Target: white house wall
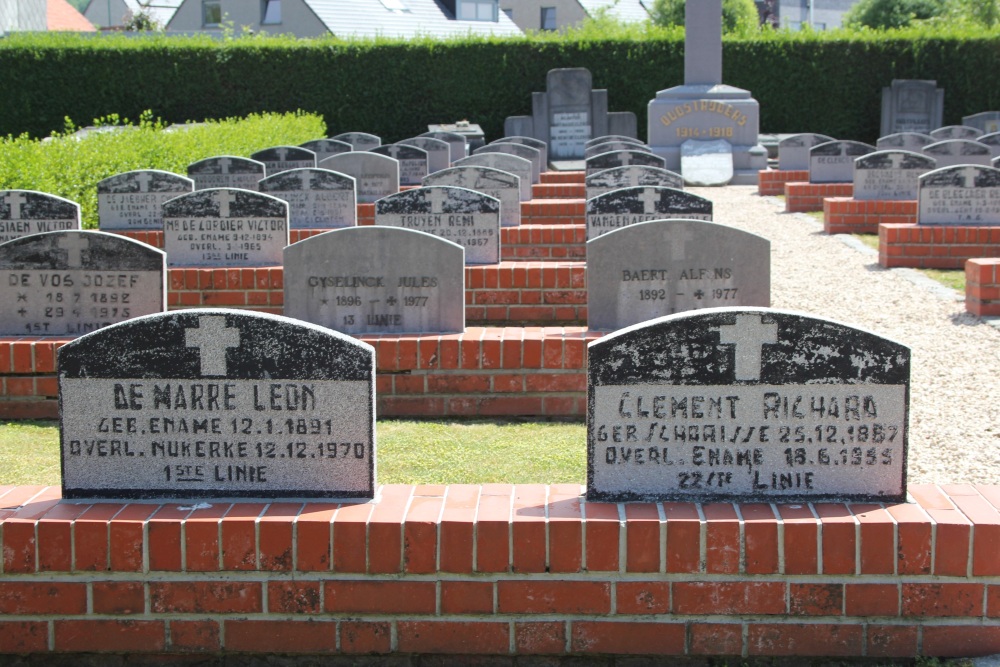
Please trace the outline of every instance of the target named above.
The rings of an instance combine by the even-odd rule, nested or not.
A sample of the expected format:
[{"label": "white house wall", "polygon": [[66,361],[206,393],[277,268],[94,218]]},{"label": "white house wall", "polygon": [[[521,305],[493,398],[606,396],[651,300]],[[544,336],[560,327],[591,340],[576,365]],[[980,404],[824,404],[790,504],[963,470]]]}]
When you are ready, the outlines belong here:
[{"label": "white house wall", "polygon": [[[261,25],[263,3],[258,0],[223,0],[221,5],[224,23],[231,23],[237,36],[247,27],[256,33],[262,31],[272,34],[292,33],[299,37],[315,37],[328,34],[328,30],[302,0],[282,0],[281,5],[282,22],[278,24]],[[202,0],[184,0],[167,27],[171,31],[221,31],[223,28],[206,28],[202,22]]]},{"label": "white house wall", "polygon": [[587,18],[587,14],[577,0],[500,0],[500,10],[512,10],[511,19],[522,30],[541,30],[541,7],[556,7],[556,25],[558,30],[576,24]]},{"label": "white house wall", "polygon": [[47,31],[47,0],[0,0],[0,33],[19,31]]}]

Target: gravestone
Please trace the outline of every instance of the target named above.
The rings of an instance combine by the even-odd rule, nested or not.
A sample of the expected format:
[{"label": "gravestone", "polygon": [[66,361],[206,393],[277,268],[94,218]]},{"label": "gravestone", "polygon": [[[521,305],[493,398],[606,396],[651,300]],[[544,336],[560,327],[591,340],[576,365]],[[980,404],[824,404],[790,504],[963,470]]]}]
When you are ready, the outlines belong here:
[{"label": "gravestone", "polygon": [[449,163],[453,163],[457,160],[468,156],[468,142],[465,136],[456,132],[444,131],[428,131],[417,136],[424,138],[430,138],[446,142],[449,146],[450,154]]},{"label": "gravestone", "polygon": [[1000,156],[1000,131],[983,135],[976,140],[977,142],[988,146],[991,152],[992,157]]},{"label": "gravestone", "polygon": [[591,501],[736,500],[765,503],[810,500],[897,502],[905,500],[910,353],[907,347],[865,331],[813,316],[768,309],[728,308],[663,317],[615,332],[588,345],[588,457],[587,498]]},{"label": "gravestone", "polygon": [[530,137],[516,136],[507,136],[490,142],[488,145],[505,144],[513,143],[528,146],[539,151],[540,155],[540,171],[546,171],[549,163],[548,154],[548,144],[541,140]]},{"label": "gravestone", "polygon": [[455,162],[453,166],[457,167],[474,166],[491,168],[506,172],[518,177],[519,185],[520,201],[530,201],[532,197],[532,164],[530,160],[510,154],[491,152],[471,155]]},{"label": "gravestone", "polygon": [[989,146],[975,141],[960,139],[948,139],[927,145],[922,149],[922,153],[935,159],[938,168],[967,164],[976,164],[990,167],[992,156],[992,151]]},{"label": "gravestone", "polygon": [[588,328],[592,330],[615,330],[669,314],[712,307],[770,306],[770,242],[763,237],[713,222],[686,220],[656,220],[635,224],[615,230],[587,242]]},{"label": "gravestone", "polygon": [[260,181],[260,191],[283,200],[288,203],[290,229],[329,229],[353,226],[357,224],[356,216],[357,208],[354,177],[323,169],[297,169],[270,176]]},{"label": "gravestone", "polygon": [[821,134],[807,133],[800,133],[781,139],[778,144],[779,170],[809,170],[809,149],[820,144],[835,140],[831,137]]},{"label": "gravestone", "polygon": [[928,145],[935,142],[934,138],[927,134],[915,132],[901,132],[882,137],[877,140],[876,147],[877,150],[901,150],[915,152],[920,152],[924,146]]},{"label": "gravestone", "polygon": [[374,148],[369,152],[390,157],[399,162],[399,179],[400,185],[419,185],[428,172],[428,165],[429,159],[428,152],[416,146],[398,143],[394,144],[387,144]]},{"label": "gravestone", "polygon": [[220,156],[208,158],[191,164],[187,167],[187,176],[194,180],[195,190],[201,190],[213,188],[236,188],[248,190],[257,190],[259,181],[266,176],[265,165],[261,162],[245,158],[233,156]]},{"label": "gravestone", "polygon": [[919,177],[936,168],[935,160],[930,157],[909,151],[878,151],[855,159],[853,198],[857,200],[916,200],[918,196],[918,187]]},{"label": "gravestone", "polygon": [[551,69],[546,75],[546,92],[536,92],[532,94],[532,116],[510,116],[504,122],[504,135],[509,136],[527,136],[545,141],[549,148],[548,158],[553,161],[578,160],[583,158],[585,142],[593,137],[611,134],[619,134],[633,137],[637,135],[637,124],[635,115],[630,112],[608,112],[608,98],[606,89],[593,90],[591,71],[584,68]]},{"label": "gravestone", "polygon": [[951,125],[935,129],[929,132],[929,135],[937,141],[942,141],[952,139],[966,139],[975,140],[984,133],[982,131],[974,127]]},{"label": "gravestone", "polygon": [[810,151],[809,183],[853,183],[854,159],[876,151],[874,147],[860,142],[848,141],[834,141],[814,146]]},{"label": "gravestone", "polygon": [[0,243],[31,234],[54,231],[77,230],[81,228],[81,217],[79,204],[58,196],[29,190],[0,190]]},{"label": "gravestone", "polygon": [[530,183],[535,184],[541,182],[540,176],[545,167],[542,164],[540,151],[527,145],[506,143],[496,143],[487,145],[479,148],[474,151],[474,155],[480,155],[494,153],[507,154],[526,159],[530,161],[532,166]]},{"label": "gravestone", "polygon": [[1000,111],[987,111],[967,116],[962,117],[962,125],[976,128],[985,134],[1000,132]]},{"label": "gravestone", "polygon": [[216,188],[182,195],[163,204],[164,232],[164,246],[170,267],[244,267],[281,265],[282,249],[289,243],[288,204],[279,198],[252,191],[224,188]]},{"label": "gravestone", "polygon": [[520,202],[520,187],[518,177],[510,173],[485,167],[465,166],[457,166],[431,174],[423,179],[422,186],[451,186],[465,188],[496,198],[500,203],[500,227],[512,227],[519,226],[521,221]]},{"label": "gravestone", "polygon": [[496,198],[463,188],[446,186],[435,186],[413,189],[386,197],[375,203],[375,224],[423,231],[449,240],[464,248],[466,264],[497,264],[500,260],[500,201]]},{"label": "gravestone", "polygon": [[97,185],[99,227],[103,230],[162,230],[163,224],[161,207],[164,202],[174,197],[194,190],[194,180],[169,172],[156,170],[140,170],[122,173],[99,181]]},{"label": "gravestone", "polygon": [[346,132],[331,137],[332,139],[345,142],[351,145],[354,151],[368,151],[382,144],[381,138],[372,134],[361,132]]},{"label": "gravestone", "polygon": [[270,176],[293,169],[312,168],[317,167],[317,154],[305,148],[294,146],[278,146],[257,151],[250,155],[251,159],[264,163],[265,167],[265,175]]},{"label": "gravestone", "polygon": [[400,184],[399,163],[392,158],[367,151],[356,151],[345,153],[323,160],[318,167],[347,175],[355,179],[356,185],[357,203],[371,203],[381,198],[398,192]]},{"label": "gravestone", "polygon": [[[484,132],[479,124],[469,122],[468,120],[461,120],[451,123],[433,123],[427,125],[428,134],[446,133],[460,135],[465,141],[465,155],[467,156],[474,149],[485,145]],[[439,136],[435,136],[433,138],[444,138]]]},{"label": "gravestone", "polygon": [[1000,226],[1000,168],[972,165],[961,165],[936,169],[920,177],[918,197],[918,224],[925,225]]},{"label": "gravestone", "polygon": [[321,139],[307,142],[300,144],[302,148],[312,151],[316,156],[316,162],[317,164],[324,159],[346,152],[352,152],[353,146],[349,143],[333,139]]},{"label": "gravestone", "polygon": [[725,140],[702,141],[688,140],[681,145],[681,171],[686,183],[695,186],[720,186],[728,184],[734,176],[732,146]]},{"label": "gravestone", "polygon": [[585,160],[585,172],[587,176],[596,172],[616,167],[635,165],[642,166],[649,166],[666,169],[666,160],[658,155],[636,150],[626,150],[599,154]]},{"label": "gravestone", "polygon": [[713,205],[711,201],[694,194],[670,188],[641,186],[618,189],[586,200],[587,241],[591,240],[616,229],[641,222],[652,220],[673,219],[712,220]]},{"label": "gravestone", "polygon": [[374,390],[374,350],[370,345],[333,331],[280,316],[221,309],[173,311],[131,320],[81,337],[58,350],[63,498],[176,498],[213,497],[300,498],[373,497],[375,485]]},{"label": "gravestone", "polygon": [[646,146],[646,144],[636,137],[632,137],[621,135],[604,135],[595,137],[585,142],[585,149],[598,144],[610,142],[612,141],[629,143],[640,146]]},{"label": "gravestone", "polygon": [[428,137],[412,137],[399,142],[397,144],[413,146],[424,150],[427,154],[427,173],[433,173],[449,167],[451,163],[451,150],[450,145],[446,142],[441,140]]},{"label": "gravestone", "polygon": [[652,153],[651,149],[644,145],[632,142],[616,141],[606,141],[600,143],[594,144],[585,148],[584,159],[586,159],[604,153],[620,151],[636,151]]},{"label": "gravestone", "polygon": [[352,335],[379,333],[459,333],[464,331],[464,251],[459,245],[431,234],[415,230],[381,226],[364,226],[333,231],[306,239],[285,249],[284,306],[286,315],[325,326]]},{"label": "gravestone", "polygon": [[24,236],[0,245],[0,335],[79,335],[130,318],[163,311],[166,307],[166,255],[158,249],[120,235],[91,231],[69,230]]},{"label": "gravestone", "polygon": [[936,87],[936,80],[907,80],[893,79],[890,86],[882,88],[882,99],[880,137],[902,132],[912,132],[927,133],[942,126],[944,90]]},{"label": "gravestone", "polygon": [[683,189],[683,178],[678,174],[662,168],[637,165],[621,166],[595,172],[585,178],[586,196],[589,199],[600,194],[625,187],[648,186],[667,187],[678,189]]}]

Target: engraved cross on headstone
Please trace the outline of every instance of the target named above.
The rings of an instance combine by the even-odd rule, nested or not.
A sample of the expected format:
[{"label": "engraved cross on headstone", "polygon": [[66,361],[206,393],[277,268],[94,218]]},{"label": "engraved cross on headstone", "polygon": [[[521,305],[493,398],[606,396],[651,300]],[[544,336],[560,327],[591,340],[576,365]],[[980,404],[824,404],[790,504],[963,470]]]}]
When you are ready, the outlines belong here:
[{"label": "engraved cross on headstone", "polygon": [[441,187],[431,187],[427,197],[431,203],[431,213],[444,213],[444,208],[449,198],[447,190]]},{"label": "engraved cross on headstone", "polygon": [[134,179],[139,185],[139,192],[150,192],[150,184],[153,179],[153,175],[145,171],[137,174]]},{"label": "engraved cross on headstone", "polygon": [[619,154],[620,166],[627,166],[632,165],[631,152],[625,151],[620,153]]},{"label": "engraved cross on headstone", "polygon": [[221,169],[220,173],[227,176],[230,172],[231,163],[231,159],[227,157],[223,157],[217,161]]},{"label": "engraved cross on headstone", "polygon": [[10,208],[9,217],[10,220],[21,220],[22,207],[26,202],[26,198],[23,192],[8,192],[5,198],[7,203]]},{"label": "engraved cross on headstone", "polygon": [[68,268],[80,268],[82,264],[82,252],[89,250],[89,239],[85,233],[71,233],[63,236],[57,241],[57,247],[67,251],[67,264]]},{"label": "engraved cross on headstone", "polygon": [[198,348],[200,355],[200,371],[202,376],[227,376],[226,349],[240,346],[240,329],[226,326],[226,320],[224,316],[198,316],[199,328],[185,328],[185,346],[191,348]]},{"label": "engraved cross on headstone", "polygon": [[279,161],[286,161],[288,153],[288,148],[284,147],[281,147],[275,150]]},{"label": "engraved cross on headstone", "polygon": [[300,175],[301,189],[304,190],[308,190],[311,188],[312,172],[308,171],[302,171],[298,174]]},{"label": "engraved cross on headstone", "polygon": [[961,170],[961,175],[963,179],[965,188],[970,188],[975,187],[975,182],[980,170],[973,166],[967,166]]},{"label": "engraved cross on headstone", "polygon": [[216,192],[216,197],[219,204],[219,217],[226,218],[230,217],[230,205],[236,203],[236,193],[228,189],[224,189]]},{"label": "engraved cross on headstone", "polygon": [[667,239],[670,245],[671,251],[671,259],[675,261],[685,259],[686,245],[687,242],[693,241],[694,237],[692,233],[687,229],[675,224],[672,226],[667,235]]},{"label": "engraved cross on headstone", "polygon": [[762,345],[777,343],[777,322],[764,324],[760,313],[741,313],[736,316],[736,323],[732,325],[723,325],[718,327],[719,343],[725,345],[730,344],[735,346],[735,380],[759,380],[762,366]]},{"label": "engraved cross on headstone", "polygon": [[660,202],[661,194],[659,190],[653,187],[643,187],[640,197],[643,204],[643,213],[649,215],[659,213],[656,209],[657,204]]},{"label": "engraved cross on headstone", "polygon": [[394,144],[387,146],[387,151],[392,158],[397,159],[401,148],[399,145]]}]

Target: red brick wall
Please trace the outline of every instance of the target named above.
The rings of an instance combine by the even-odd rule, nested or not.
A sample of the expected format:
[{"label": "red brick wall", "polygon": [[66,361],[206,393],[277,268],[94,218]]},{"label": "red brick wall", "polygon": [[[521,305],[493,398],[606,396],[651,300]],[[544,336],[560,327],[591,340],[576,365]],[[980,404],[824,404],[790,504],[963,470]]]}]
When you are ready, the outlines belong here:
[{"label": "red brick wall", "polygon": [[828,197],[853,197],[853,183],[824,183],[788,182],[784,184],[785,206],[786,212],[810,212],[823,211],[823,200]]},{"label": "red brick wall", "polygon": [[784,184],[788,182],[799,182],[808,181],[809,177],[809,170],[783,170],[785,171],[767,169],[758,171],[758,194],[762,196],[775,196],[784,194]]},{"label": "red brick wall", "polygon": [[823,199],[824,231],[830,234],[877,234],[879,225],[883,223],[917,224],[917,201],[901,200],[897,201],[879,200],[858,200],[847,197],[828,197]]},{"label": "red brick wall", "polygon": [[964,269],[966,260],[971,258],[1000,257],[1000,227],[910,225],[898,224],[884,224],[879,226],[879,264],[884,267],[908,267],[919,268]]},{"label": "red brick wall", "polygon": [[979,316],[1000,316],[1000,258],[978,258],[966,260],[965,265],[966,287],[966,311]]},{"label": "red brick wall", "polygon": [[592,655],[615,654],[856,657],[973,656],[1000,653],[1000,486],[911,486],[915,504],[873,504],[587,503],[578,485],[480,486],[386,486],[373,504],[214,502],[205,510],[171,504],[59,504],[58,489],[33,487],[0,488],[0,519],[0,652],[215,653],[381,654]]}]

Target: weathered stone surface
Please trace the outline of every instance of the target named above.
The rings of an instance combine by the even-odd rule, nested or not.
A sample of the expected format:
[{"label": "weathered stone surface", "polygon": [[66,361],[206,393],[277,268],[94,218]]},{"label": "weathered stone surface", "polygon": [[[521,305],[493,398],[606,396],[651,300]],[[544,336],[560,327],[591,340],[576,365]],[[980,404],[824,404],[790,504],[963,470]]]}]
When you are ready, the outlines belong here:
[{"label": "weathered stone surface", "polygon": [[682,190],[684,186],[683,178],[679,174],[662,168],[638,165],[621,166],[595,172],[585,178],[586,194],[588,199],[603,193],[626,187],[647,186],[669,187]]},{"label": "weathered stone surface", "polygon": [[886,150],[868,154],[855,160],[853,198],[859,200],[913,200],[917,199],[919,177],[937,167],[933,158],[912,152]]},{"label": "weathered stone surface", "polygon": [[31,234],[53,231],[76,230],[81,228],[80,205],[65,198],[45,193],[28,190],[0,190],[0,243]]},{"label": "weathered stone surface", "polygon": [[625,150],[599,154],[585,160],[585,170],[587,175],[610,168],[633,165],[650,166],[666,169],[666,160],[656,155],[637,150]]},{"label": "weathered stone surface", "polygon": [[918,224],[1000,226],[1000,169],[973,165],[960,165],[936,169],[920,177],[919,184]]},{"label": "weathered stone surface", "polygon": [[877,150],[902,150],[914,152],[920,152],[924,146],[935,142],[934,138],[928,134],[916,132],[900,132],[878,138],[876,145]]},{"label": "weathered stone surface", "polygon": [[194,180],[170,172],[155,170],[138,170],[119,174],[102,180],[97,184],[99,228],[103,230],[162,230],[163,224],[161,207],[164,202],[172,198],[194,190]]},{"label": "weathered stone surface", "polygon": [[834,141],[814,146],[810,151],[809,181],[813,183],[853,183],[854,162],[856,158],[876,151],[874,147],[860,142],[848,141]]},{"label": "weathered stone surface", "polygon": [[779,141],[778,150],[779,170],[809,170],[809,149],[818,144],[834,141],[833,137],[820,134],[808,133],[800,133],[785,138]]},{"label": "weathered stone surface", "polygon": [[356,225],[357,211],[355,178],[325,169],[299,169],[285,172],[260,180],[260,191],[286,201],[289,207],[289,223],[291,229],[331,229]]},{"label": "weathered stone surface", "polygon": [[952,139],[967,139],[974,140],[981,136],[984,132],[974,127],[959,125],[950,125],[931,130],[928,134],[936,141],[942,141]]},{"label": "weathered stone surface", "polygon": [[990,147],[975,141],[960,139],[947,139],[923,146],[922,153],[935,159],[938,168],[967,164],[975,164],[985,166],[991,166],[992,152]]},{"label": "weathered stone surface", "polygon": [[531,184],[540,183],[540,175],[546,166],[542,164],[541,152],[536,149],[523,144],[501,143],[497,143],[484,146],[475,150],[473,155],[481,155],[491,153],[496,153],[507,154],[526,159],[530,161],[532,166],[531,177]]},{"label": "weathered stone surface", "polygon": [[266,169],[264,164],[256,160],[234,156],[219,156],[204,159],[191,164],[187,168],[187,176],[194,180],[196,190],[215,188],[236,188],[250,190],[257,190],[259,181],[266,176]]},{"label": "weathered stone surface", "polygon": [[405,139],[397,143],[412,146],[419,148],[427,153],[427,173],[433,173],[449,167],[451,163],[451,148],[449,144],[443,140],[422,136]]},{"label": "weathered stone surface", "polygon": [[347,175],[355,179],[357,203],[372,203],[381,198],[398,192],[400,184],[400,164],[392,158],[365,150],[356,150],[350,153],[339,154],[321,161],[319,167]]},{"label": "weathered stone surface", "polygon": [[317,165],[322,160],[341,153],[353,151],[353,146],[349,143],[334,139],[320,139],[302,143],[301,147],[311,151],[315,153]]},{"label": "weathered stone surface", "polygon": [[711,220],[713,207],[710,200],[694,194],[670,188],[645,186],[621,188],[586,200],[587,237],[588,241],[615,229],[640,222],[654,220],[682,218],[700,220]]},{"label": "weathered stone surface", "polygon": [[532,162],[528,159],[519,157],[511,154],[491,152],[475,154],[459,160],[454,163],[454,167],[465,166],[479,166],[497,169],[513,174],[519,178],[520,196],[520,201],[530,201],[532,197]]},{"label": "weathered stone surface", "polygon": [[519,226],[521,221],[520,200],[520,183],[518,177],[510,173],[486,167],[464,166],[457,166],[431,174],[423,179],[422,185],[426,187],[433,186],[450,186],[464,188],[494,197],[500,201],[500,219],[501,227]]},{"label": "weathered stone surface", "polygon": [[942,126],[944,90],[937,88],[935,80],[905,80],[893,79],[890,86],[882,88],[882,101],[880,137],[901,132],[916,132],[927,133]]},{"label": "weathered stone surface", "polygon": [[251,154],[250,158],[264,163],[266,176],[270,176],[294,169],[313,168],[317,167],[317,154],[305,148],[294,146],[278,146],[261,150]]},{"label": "weathered stone surface", "polygon": [[399,177],[400,185],[419,185],[428,173],[429,156],[427,151],[416,146],[399,143],[387,144],[374,148],[369,152],[390,157],[399,163]]},{"label": "weathered stone surface", "polygon": [[331,137],[332,139],[344,142],[350,144],[354,151],[368,151],[382,144],[381,138],[372,134],[361,132],[346,132]]}]

